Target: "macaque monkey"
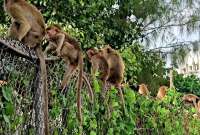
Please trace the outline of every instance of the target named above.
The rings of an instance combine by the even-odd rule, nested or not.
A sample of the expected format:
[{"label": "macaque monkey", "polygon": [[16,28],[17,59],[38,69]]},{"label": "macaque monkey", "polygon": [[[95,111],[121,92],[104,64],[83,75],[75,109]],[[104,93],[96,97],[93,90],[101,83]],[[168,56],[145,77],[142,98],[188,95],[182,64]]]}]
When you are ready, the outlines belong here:
[{"label": "macaque monkey", "polygon": [[110,72],[108,63],[105,58],[105,57],[100,54],[97,49],[91,48],[93,49],[89,49],[87,52],[87,55],[92,65],[91,74],[92,74],[92,78],[95,79],[95,73],[98,71],[100,74],[100,76],[99,76],[101,80],[103,83],[103,91],[105,91],[106,87],[106,81],[107,81],[109,76],[109,72]]},{"label": "macaque monkey", "polygon": [[158,91],[156,98],[162,100],[166,95],[167,91],[167,87],[165,86],[161,86]]},{"label": "macaque monkey", "polygon": [[45,34],[45,23],[42,15],[38,9],[33,5],[24,0],[4,0],[4,9],[11,17],[12,25],[11,23],[9,35],[14,38],[17,39],[28,46],[32,48],[36,47],[42,40]]},{"label": "macaque monkey", "polygon": [[143,83],[139,85],[139,89],[138,90],[139,94],[144,95],[142,96],[146,96],[149,95],[149,91],[146,84]]},{"label": "macaque monkey", "polygon": [[59,25],[55,24],[51,26],[46,29],[46,38],[50,41],[48,46],[46,48],[44,52],[46,55],[48,51],[52,51],[52,50],[54,51],[55,50],[57,54],[57,56],[61,56],[61,52],[64,45],[62,44],[64,43],[69,46],[72,45],[75,49],[79,51],[80,50],[81,50],[79,46],[79,43],[73,38],[65,32],[62,29]]},{"label": "macaque monkey", "polygon": [[191,103],[193,104],[197,111],[198,116],[200,116],[200,98],[197,96],[193,94],[187,94],[183,96],[182,100],[186,102]]},{"label": "macaque monkey", "polygon": [[31,48],[34,48],[39,59],[40,65],[41,74],[41,78],[43,86],[43,94],[45,99],[44,100],[44,114],[45,126],[44,131],[45,129],[45,134],[49,134],[48,121],[48,104],[47,75],[46,66],[44,57],[40,43],[41,43],[45,35],[45,23],[42,15],[36,7],[25,0],[4,0],[4,9],[8,14],[11,18],[12,23],[10,27],[9,36],[14,38],[20,41],[25,45]]},{"label": "macaque monkey", "polygon": [[199,97],[193,94],[187,94],[183,96],[182,99],[184,101],[187,103],[192,103],[197,110],[199,110],[200,105],[199,107],[200,102],[199,104],[200,98]]},{"label": "macaque monkey", "polygon": [[123,93],[121,88],[121,84],[123,80],[124,76],[125,66],[122,58],[118,52],[110,47],[109,45],[105,46],[104,48],[100,49],[100,54],[104,56],[108,63],[109,69],[109,76],[107,81],[112,84],[117,88],[118,88],[122,104],[124,112],[125,110],[125,103]]},{"label": "macaque monkey", "polygon": [[193,94],[187,94],[183,96],[182,99],[182,100],[186,102],[192,103],[196,102],[195,103],[199,100],[200,100],[200,98],[197,96]]},{"label": "macaque monkey", "polygon": [[52,25],[46,29],[46,37],[49,42],[49,44],[45,50],[45,54],[50,50],[55,50],[56,48],[57,55],[61,57],[67,65],[68,65],[64,75],[64,77],[61,83],[61,87],[62,91],[65,89],[71,76],[75,70],[79,67],[79,75],[77,91],[77,101],[78,113],[78,117],[81,124],[82,122],[81,101],[81,92],[83,73],[83,58],[82,54],[81,49],[79,46],[79,43],[62,30],[60,26],[56,25]]},{"label": "macaque monkey", "polygon": [[109,76],[107,81],[108,81],[116,87],[119,88],[121,88],[121,84],[123,80],[125,67],[124,63],[122,58],[117,51],[113,49],[108,45],[107,46],[99,50],[99,54],[103,56],[106,60],[108,64],[109,70]]},{"label": "macaque monkey", "polygon": [[53,24],[55,25],[49,26],[46,30],[46,37],[49,42],[49,43],[44,52],[46,55],[49,50],[53,51],[56,50],[58,56],[60,56],[68,66],[68,70],[66,70],[63,81],[62,81],[61,85],[61,89],[63,90],[67,84],[72,74],[78,67],[79,65],[80,70],[79,77],[80,75],[79,81],[79,85],[81,85],[77,87],[81,87],[82,83],[83,69],[83,58],[81,50],[78,42],[63,31],[59,25]]}]

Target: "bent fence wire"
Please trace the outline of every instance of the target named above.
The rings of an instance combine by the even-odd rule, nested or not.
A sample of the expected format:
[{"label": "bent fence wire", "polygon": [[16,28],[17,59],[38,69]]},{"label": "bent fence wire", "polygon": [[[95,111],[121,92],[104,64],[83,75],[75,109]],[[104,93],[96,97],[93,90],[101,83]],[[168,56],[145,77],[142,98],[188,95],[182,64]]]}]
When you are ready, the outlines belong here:
[{"label": "bent fence wire", "polygon": [[[13,40],[9,40],[1,38],[0,41],[0,78],[1,82],[0,87],[0,134],[10,135],[11,134],[19,134],[21,135],[36,134],[42,131],[43,125],[41,125],[43,120],[42,112],[42,107],[41,92],[38,93],[38,76],[38,67],[39,67],[36,55],[35,55],[34,51],[27,48],[22,45],[17,41]],[[55,130],[61,132],[67,127],[67,115],[69,112],[69,108],[66,107],[70,104],[75,104],[76,101],[75,92],[77,76],[77,73],[74,74],[69,84],[68,91],[73,92],[73,95],[65,95],[59,92],[59,86],[64,74],[65,65],[62,60],[57,59],[49,60],[47,59],[48,82],[49,98],[49,127],[52,134]],[[61,108],[55,108],[58,103]],[[86,87],[84,82],[83,89],[87,88]],[[57,100],[61,100],[61,102],[57,102]]]}]

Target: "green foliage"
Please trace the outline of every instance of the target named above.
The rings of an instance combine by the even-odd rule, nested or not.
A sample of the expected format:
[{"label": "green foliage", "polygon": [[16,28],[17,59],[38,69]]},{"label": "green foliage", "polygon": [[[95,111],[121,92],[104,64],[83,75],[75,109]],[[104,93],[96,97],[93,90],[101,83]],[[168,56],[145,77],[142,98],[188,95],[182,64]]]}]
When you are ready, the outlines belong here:
[{"label": "green foliage", "polygon": [[7,29],[8,29],[6,25],[4,25],[0,24],[0,32],[1,36],[5,36],[7,33]]},{"label": "green foliage", "polygon": [[[135,83],[137,82],[137,78],[139,74],[140,74],[142,69],[141,70],[142,66],[141,68],[141,62],[138,61],[137,56],[141,55],[142,51],[141,53],[141,46],[140,46],[137,44],[135,44],[135,45],[125,49],[122,52],[121,50],[121,55],[123,59],[123,60],[125,63],[125,81],[130,83],[131,84]],[[133,51],[134,49],[134,53]]]},{"label": "green foliage", "polygon": [[[38,7],[43,14],[45,19],[48,24],[55,23],[59,23],[64,29],[68,33],[79,40],[83,49],[84,50],[91,47],[99,47],[108,43],[120,51],[126,66],[125,81],[130,84],[137,83],[147,83],[152,93],[155,94],[159,85],[163,83],[164,64],[159,55],[151,53],[143,52],[143,48],[139,44],[134,42],[141,37],[143,38],[142,32],[143,28],[143,22],[148,18],[152,18],[161,17],[166,10],[163,2],[156,0],[148,0],[144,1],[138,0],[120,0],[116,2],[115,0],[99,0],[95,1],[81,0],[70,0],[66,1],[62,0],[31,0],[29,1]],[[119,96],[117,90],[113,88],[109,90],[105,100],[103,102],[100,95],[101,87],[97,79],[92,82],[95,95],[95,101],[93,105],[89,101],[89,96],[87,92],[87,88],[82,88],[83,120],[83,128],[80,127],[77,118],[76,91],[75,83],[76,79],[73,79],[68,89],[68,93],[64,95],[57,90],[58,82],[52,81],[50,86],[49,121],[50,128],[53,134],[79,134],[81,133],[93,135],[99,134],[118,135],[123,134],[127,135],[138,134],[184,134],[187,127],[189,130],[189,134],[199,134],[200,125],[200,120],[192,117],[194,110],[190,109],[186,110],[180,101],[180,94],[173,90],[170,90],[167,97],[162,101],[157,101],[151,97],[142,97],[129,88],[124,88],[125,106],[125,114],[123,113]],[[29,87],[28,80],[34,79],[32,76],[26,75],[22,77],[18,77],[18,72],[13,72],[13,77],[9,78],[14,84],[14,85],[1,88],[0,103],[0,134],[4,134],[8,130],[13,135],[17,129],[24,131],[24,127],[28,126],[26,122],[30,122],[30,105],[33,99],[30,93],[26,92],[25,96],[17,91],[16,84],[20,84],[20,88],[23,92],[23,87]],[[0,31],[1,35],[5,35],[8,27],[9,17],[6,17],[2,9],[0,12]],[[54,78],[62,78],[64,67],[60,68],[57,63],[54,68],[50,67],[49,70],[50,74],[54,73]],[[29,129],[30,134],[34,134],[34,127]],[[134,14],[135,20],[131,20],[130,16]],[[0,0],[0,5],[4,1]],[[120,7],[114,7],[116,4]]]},{"label": "green foliage", "polygon": [[194,75],[184,76],[183,74],[179,74],[176,72],[174,72],[174,84],[178,91],[181,92],[188,93],[192,93],[200,96],[200,79]]},{"label": "green foliage", "polygon": [[165,73],[164,64],[165,64],[161,58],[160,58],[159,54],[146,52],[142,51],[142,47],[138,44],[134,44],[134,45],[127,48],[122,51],[121,54],[125,63],[126,70],[125,75],[125,81],[129,83],[131,85],[135,83],[145,83],[150,87],[148,87],[152,94],[155,95],[160,85],[166,85],[166,81],[163,77]]},{"label": "green foliage", "polygon": [[[100,46],[103,44],[111,44],[115,48],[120,48],[126,43],[131,43],[142,36],[143,23],[146,18],[154,16],[154,19],[158,15],[162,14],[164,12],[164,8],[163,3],[160,3],[159,0],[148,0],[144,1],[136,0],[125,0],[127,1],[119,0],[120,1],[112,0],[95,0],[90,1],[86,0],[82,0],[78,1],[74,0],[67,0],[69,1],[61,0],[57,1],[53,0],[30,0],[30,2],[36,6],[42,13],[47,23],[48,22],[58,22],[64,25],[70,24],[73,28],[77,28],[84,36],[84,40],[81,40],[81,44],[83,45],[83,48],[88,48],[94,46]],[[0,19],[2,24],[7,24],[8,20],[5,16],[4,10],[0,10]],[[3,5],[3,0],[0,0],[0,4]],[[134,19],[131,20],[131,15],[134,15]]]},{"label": "green foliage", "polygon": [[[128,87],[123,88],[125,101],[125,115],[123,112],[120,100],[117,89],[112,88],[108,91],[107,95],[103,101],[100,95],[99,90],[94,90],[95,95],[94,104],[90,104],[87,88],[83,87],[82,92],[83,128],[79,127],[79,124],[77,118],[76,93],[76,83],[71,82],[69,86],[68,93],[64,95],[58,90],[56,89],[56,85],[52,84],[51,89],[50,103],[49,112],[49,123],[51,131],[55,134],[79,134],[81,133],[93,135],[100,134],[106,134],[110,135],[117,134],[123,134],[127,135],[138,134],[184,134],[189,128],[189,134],[194,134],[199,132],[200,126],[200,120],[192,116],[197,111],[193,108],[184,106],[181,100],[182,95],[175,90],[168,90],[167,95],[162,102],[152,97],[145,97],[138,94]],[[12,129],[13,134],[17,127],[22,130],[20,125],[27,119],[26,112],[22,115],[20,115],[16,108],[21,109],[16,106],[15,102],[18,97],[20,100],[19,94],[17,98],[15,92],[10,86],[2,87],[3,97],[0,98],[2,104],[0,109],[1,113],[0,117],[3,122],[4,128],[0,128],[0,133]],[[96,81],[94,88],[101,89],[97,80]],[[29,132],[34,134],[34,130],[29,128]],[[15,114],[18,117],[14,117]],[[21,101],[17,101],[20,103]]]},{"label": "green foliage", "polygon": [[146,83],[152,94],[154,95],[156,94],[158,89],[160,85],[164,85],[166,81],[165,80],[163,77],[165,73],[164,64],[165,64],[161,58],[160,58],[159,54],[153,53],[144,52],[141,56],[138,56],[138,58],[141,63],[142,70],[140,74],[138,76],[138,82],[142,83]]}]

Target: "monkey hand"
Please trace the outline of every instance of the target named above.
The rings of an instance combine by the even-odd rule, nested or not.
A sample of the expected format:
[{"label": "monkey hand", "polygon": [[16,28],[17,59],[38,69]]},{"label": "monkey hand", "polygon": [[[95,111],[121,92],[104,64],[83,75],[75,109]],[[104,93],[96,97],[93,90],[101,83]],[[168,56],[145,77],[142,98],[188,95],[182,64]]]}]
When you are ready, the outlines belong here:
[{"label": "monkey hand", "polygon": [[60,49],[56,49],[56,53],[59,58],[61,56]]}]

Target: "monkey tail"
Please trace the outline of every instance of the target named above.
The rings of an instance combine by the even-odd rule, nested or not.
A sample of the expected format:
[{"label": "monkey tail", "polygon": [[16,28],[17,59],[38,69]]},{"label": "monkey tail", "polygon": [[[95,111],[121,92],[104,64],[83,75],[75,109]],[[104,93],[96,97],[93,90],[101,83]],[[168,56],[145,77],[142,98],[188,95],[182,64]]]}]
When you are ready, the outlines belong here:
[{"label": "monkey tail", "polygon": [[78,58],[79,62],[78,65],[79,63],[79,76],[78,80],[77,95],[77,100],[78,114],[78,118],[81,125],[82,125],[82,112],[81,108],[82,110],[81,105],[81,90],[83,82],[82,80],[83,76],[83,57],[81,52],[80,50]]},{"label": "monkey tail", "polygon": [[92,88],[88,79],[85,74],[83,74],[83,78],[85,81],[88,87],[89,95],[90,99],[90,103],[93,104],[94,102],[94,94]]}]

